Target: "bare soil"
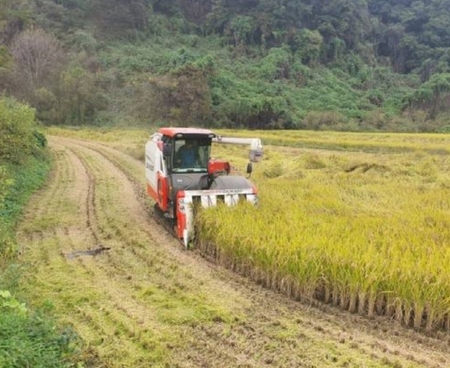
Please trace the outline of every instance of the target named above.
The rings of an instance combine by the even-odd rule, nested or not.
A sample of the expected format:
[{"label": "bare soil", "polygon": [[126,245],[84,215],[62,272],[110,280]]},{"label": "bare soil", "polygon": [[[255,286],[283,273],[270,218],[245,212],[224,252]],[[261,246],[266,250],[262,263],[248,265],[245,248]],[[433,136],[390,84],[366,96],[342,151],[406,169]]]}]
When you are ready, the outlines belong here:
[{"label": "bare soil", "polygon": [[24,288],[36,305],[51,304],[61,323],[70,325],[86,343],[79,358],[88,367],[450,367],[449,336],[427,336],[420,332],[405,328],[383,318],[371,320],[344,312],[326,305],[312,306],[300,303],[261,287],[205,259],[195,251],[188,251],[153,218],[152,204],[145,194],[144,164],[104,144],[51,136],[50,143],[54,158],[54,168],[47,184],[31,201],[20,227],[21,260],[29,268]]}]

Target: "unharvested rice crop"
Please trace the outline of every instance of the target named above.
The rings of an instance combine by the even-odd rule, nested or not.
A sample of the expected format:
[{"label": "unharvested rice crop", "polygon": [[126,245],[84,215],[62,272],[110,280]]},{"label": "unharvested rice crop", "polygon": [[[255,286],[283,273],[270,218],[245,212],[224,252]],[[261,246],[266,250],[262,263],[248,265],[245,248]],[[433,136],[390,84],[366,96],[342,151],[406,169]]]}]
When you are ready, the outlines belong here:
[{"label": "unharvested rice crop", "polygon": [[[254,180],[260,189],[260,200],[257,208],[244,204],[236,208],[220,206],[200,212],[197,227],[197,242],[202,251],[213,254],[222,263],[268,286],[282,291],[298,299],[314,302],[320,300],[369,317],[385,315],[406,325],[431,331],[437,329],[450,330],[450,192],[450,135],[362,135],[302,132],[296,138],[289,137],[290,146],[309,146],[311,141],[323,149],[285,149],[273,146],[267,147],[264,161],[257,167]],[[260,133],[252,133],[267,141],[266,134],[273,143],[283,144],[284,140],[275,141],[276,133]],[[223,148],[219,155],[226,157],[235,152],[235,148]],[[352,147],[352,151],[341,151],[345,145]],[[238,162],[244,162],[244,157],[237,157]]]}]

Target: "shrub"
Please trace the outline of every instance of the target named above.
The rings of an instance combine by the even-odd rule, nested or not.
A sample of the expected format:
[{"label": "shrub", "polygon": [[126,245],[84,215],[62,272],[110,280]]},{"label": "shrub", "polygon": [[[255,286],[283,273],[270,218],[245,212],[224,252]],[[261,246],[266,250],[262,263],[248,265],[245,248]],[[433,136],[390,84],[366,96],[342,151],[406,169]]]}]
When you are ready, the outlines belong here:
[{"label": "shrub", "polygon": [[33,109],[26,105],[21,104],[11,99],[0,99],[0,161],[17,164],[21,163],[31,154],[35,140],[33,134],[33,130],[36,126],[35,119],[35,113]]},{"label": "shrub", "polygon": [[58,331],[50,319],[43,319],[41,316],[30,313],[25,305],[11,295],[10,291],[0,290],[0,340],[2,343],[0,346],[0,366],[5,367],[55,367],[68,367],[72,366],[66,359],[74,351],[76,336],[71,330]]},{"label": "shrub", "polygon": [[335,111],[327,111],[321,112],[315,111],[311,111],[305,116],[304,120],[307,129],[315,130],[324,129],[330,128],[344,120],[344,117],[339,113]]},{"label": "shrub", "polygon": [[450,133],[450,125],[446,125],[441,127],[437,130],[439,133]]}]

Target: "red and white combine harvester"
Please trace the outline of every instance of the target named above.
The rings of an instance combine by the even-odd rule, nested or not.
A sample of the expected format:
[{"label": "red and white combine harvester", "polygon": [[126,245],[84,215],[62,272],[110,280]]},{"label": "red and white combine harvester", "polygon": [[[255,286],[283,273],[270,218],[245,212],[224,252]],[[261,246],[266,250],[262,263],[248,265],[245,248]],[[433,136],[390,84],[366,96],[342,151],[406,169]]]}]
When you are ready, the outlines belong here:
[{"label": "red and white combine harvester", "polygon": [[147,192],[156,203],[155,207],[156,211],[170,222],[178,236],[187,247],[192,236],[193,226],[193,204],[198,203],[205,207],[215,206],[219,201],[231,206],[243,199],[253,203],[257,203],[257,190],[254,184],[246,177],[234,175],[230,175],[231,168],[229,162],[211,158],[211,147],[213,142],[230,144],[246,144],[250,146],[250,161],[247,166],[247,173],[250,177],[252,170],[252,162],[259,162],[263,155],[263,149],[260,138],[228,138],[217,136],[210,130],[193,128],[178,128],[166,127],[153,134],[146,144],[145,153],[145,160],[147,187]]}]

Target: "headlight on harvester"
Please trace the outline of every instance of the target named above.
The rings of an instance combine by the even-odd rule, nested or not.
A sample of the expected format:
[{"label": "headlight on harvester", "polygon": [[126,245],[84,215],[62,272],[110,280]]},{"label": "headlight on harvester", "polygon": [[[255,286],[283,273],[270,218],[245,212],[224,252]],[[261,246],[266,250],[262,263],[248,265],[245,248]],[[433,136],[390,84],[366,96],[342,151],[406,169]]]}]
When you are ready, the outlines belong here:
[{"label": "headlight on harvester", "polygon": [[185,200],[184,198],[180,198],[179,200],[178,198],[178,208],[180,212],[184,214],[185,212]]}]

